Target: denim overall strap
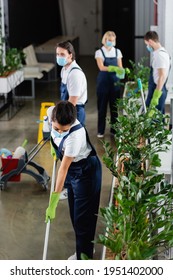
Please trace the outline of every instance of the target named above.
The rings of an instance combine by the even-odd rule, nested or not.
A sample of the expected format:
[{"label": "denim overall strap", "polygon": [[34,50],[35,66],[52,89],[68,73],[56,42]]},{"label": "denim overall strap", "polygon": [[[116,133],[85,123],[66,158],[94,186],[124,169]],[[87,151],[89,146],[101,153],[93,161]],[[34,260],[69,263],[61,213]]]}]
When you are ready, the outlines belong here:
[{"label": "denim overall strap", "polygon": [[[59,152],[62,156],[63,157],[62,153],[62,149],[64,141],[72,132],[77,130],[81,128],[82,127],[84,127],[80,124],[79,124],[75,126],[70,129],[69,134],[68,134],[64,137],[63,138],[61,141],[59,146],[58,149]],[[91,143],[91,141],[90,141],[88,133],[85,127],[84,128],[86,133],[86,137],[87,141],[91,147],[92,149],[91,154],[90,152],[90,156],[95,156],[96,154],[96,153],[95,149]]]},{"label": "denim overall strap", "polygon": [[[57,158],[59,158],[61,161],[63,157],[62,151],[64,140],[73,132],[83,127],[81,124],[76,124],[78,125],[73,126],[70,130],[68,134],[64,137],[62,139],[58,147],[57,145],[56,145],[53,140],[51,136],[51,143],[54,148],[56,152]],[[90,141],[88,133],[85,127],[84,128],[86,132],[86,135],[87,141],[90,145],[92,149],[91,153],[90,154],[91,156],[95,156],[96,154],[95,148],[93,146]]]},{"label": "denim overall strap", "polygon": [[117,66],[117,50],[115,47],[116,57],[106,57],[103,50],[101,49],[100,49],[104,58],[104,66],[109,66],[110,65]]},{"label": "denim overall strap", "polygon": [[[61,82],[60,89],[61,96],[61,100],[68,100],[69,98],[68,90],[67,89],[67,85]],[[79,69],[81,71],[83,70],[78,67],[74,67],[69,71],[68,75],[69,75],[71,71],[75,69]]]},{"label": "denim overall strap", "polygon": [[60,153],[62,157],[61,156],[61,161],[63,156],[62,153],[62,151],[64,140],[73,132],[83,127],[81,124],[78,124],[74,126],[70,129],[68,134],[64,137],[62,139],[60,143],[58,148],[58,152]]},{"label": "denim overall strap", "polygon": [[87,141],[91,147],[92,149],[92,151],[91,151],[89,156],[96,156],[96,151],[90,140],[88,133],[85,127],[83,128],[85,128]]},{"label": "denim overall strap", "polygon": [[[111,83],[115,84],[118,80],[119,82],[119,77],[118,79],[115,72],[101,71],[99,71],[98,77],[97,80],[97,86],[99,87],[100,84],[101,88],[104,86],[105,88],[106,89],[108,85],[107,83]],[[103,50],[101,49],[100,49],[104,57],[104,66],[108,66],[110,65],[117,66],[117,49],[115,49],[116,55],[115,57],[106,57]],[[116,85],[115,86],[116,88]]]},{"label": "denim overall strap", "polygon": [[57,158],[59,158],[61,161],[63,157],[62,150],[63,145],[64,141],[69,135],[71,133],[74,131],[78,130],[79,129],[84,126],[80,125],[82,124],[77,124],[79,125],[76,125],[72,127],[67,135],[63,137],[58,147],[57,145],[56,145],[53,140],[51,136],[51,143],[54,148],[55,149]]}]

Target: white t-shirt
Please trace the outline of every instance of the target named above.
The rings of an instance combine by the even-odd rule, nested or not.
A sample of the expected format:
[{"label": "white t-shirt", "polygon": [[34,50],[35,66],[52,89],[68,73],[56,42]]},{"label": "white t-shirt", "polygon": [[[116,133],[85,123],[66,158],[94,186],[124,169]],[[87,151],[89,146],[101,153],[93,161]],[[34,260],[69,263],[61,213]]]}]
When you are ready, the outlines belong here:
[{"label": "white t-shirt", "polygon": [[[119,49],[114,50],[116,49],[114,47],[113,47],[109,50],[103,46],[102,47],[101,49],[103,50],[103,51],[105,55],[105,57],[111,58],[112,57],[116,57],[116,50],[117,50],[117,58],[121,58],[123,57],[121,51]],[[102,58],[102,59],[104,63],[104,59],[105,60],[101,50],[100,49],[98,49],[95,53],[95,59],[98,58]]]},{"label": "white t-shirt", "polygon": [[78,69],[73,69],[72,71],[70,70],[74,67],[80,68],[81,69],[79,65],[77,64],[75,60],[74,60],[66,70],[64,66],[61,70],[61,79],[62,83],[66,84],[69,95],[70,96],[78,96],[78,99],[77,104],[85,104],[87,100],[87,81],[84,72]]},{"label": "white t-shirt", "polygon": [[[72,132],[64,141],[62,151],[64,154],[65,155],[69,157],[74,157],[74,158],[73,162],[77,162],[82,159],[87,158],[90,153],[92,149],[87,141],[86,137],[86,133],[84,127]],[[51,135],[54,142],[58,147],[60,143],[62,139],[63,138],[56,138],[51,130]],[[72,126],[70,128],[78,124],[79,124],[79,121],[77,119]]]},{"label": "white t-shirt", "polygon": [[153,69],[153,78],[156,85],[158,82],[159,75],[157,70],[161,68],[166,70],[166,75],[165,80],[167,79],[169,72],[170,62],[170,58],[168,53],[165,49],[165,48],[162,47],[152,52],[151,63],[151,65]]}]

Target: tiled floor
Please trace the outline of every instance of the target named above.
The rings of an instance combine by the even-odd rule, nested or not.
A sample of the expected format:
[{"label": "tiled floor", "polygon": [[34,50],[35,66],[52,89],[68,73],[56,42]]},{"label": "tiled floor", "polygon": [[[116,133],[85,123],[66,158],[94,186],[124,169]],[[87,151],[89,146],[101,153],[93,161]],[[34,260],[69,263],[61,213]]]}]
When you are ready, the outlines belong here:
[{"label": "tiled floor", "polygon": [[[41,260],[43,255],[44,238],[46,229],[45,218],[45,211],[48,205],[51,180],[48,185],[48,191],[44,191],[43,187],[30,175],[22,173],[20,182],[8,182],[4,190],[0,191],[0,259],[3,260],[7,259],[12,260]],[[26,100],[25,105],[10,121],[0,121],[0,148],[6,148],[12,151],[23,143],[24,139],[29,140],[26,149],[28,153],[36,146],[38,137],[38,124],[41,102],[56,102],[59,98],[58,82],[36,82],[36,98],[33,100]],[[47,259],[61,260],[66,259],[75,252],[75,246],[74,233],[70,221],[68,209],[67,200],[59,202],[55,221],[51,224]],[[97,131],[97,118],[96,95],[95,91],[97,70],[94,59],[89,57],[82,57],[79,63],[83,69],[87,77],[88,83],[88,102],[86,106],[86,111],[87,117],[86,124],[91,140],[95,147],[101,160],[104,152],[102,142],[96,137]],[[33,161],[41,165],[51,178],[52,173],[53,161],[50,152],[50,146],[47,142],[46,145],[34,156]],[[100,207],[108,205],[112,180],[112,176],[107,168],[102,164],[103,170],[102,187]],[[102,253],[102,246],[96,243],[95,247],[96,251],[93,259],[101,259]],[[96,236],[104,231],[104,226],[99,216],[98,220]],[[109,133],[109,125],[107,125],[105,139],[112,142],[113,140]],[[30,168],[28,164],[27,168]]]}]

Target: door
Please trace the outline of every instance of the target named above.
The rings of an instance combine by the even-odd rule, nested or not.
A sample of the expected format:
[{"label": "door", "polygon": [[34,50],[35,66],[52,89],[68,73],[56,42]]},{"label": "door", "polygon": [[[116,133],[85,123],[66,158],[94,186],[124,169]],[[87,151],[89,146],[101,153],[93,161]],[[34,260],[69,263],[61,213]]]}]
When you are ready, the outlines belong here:
[{"label": "door", "polygon": [[106,0],[102,0],[102,28],[103,34],[107,31],[113,31],[116,33],[117,39],[117,46],[121,51],[123,55],[123,66],[125,67],[129,66],[128,61],[129,59],[134,60],[134,45],[135,23],[135,0],[124,0],[118,1]]}]

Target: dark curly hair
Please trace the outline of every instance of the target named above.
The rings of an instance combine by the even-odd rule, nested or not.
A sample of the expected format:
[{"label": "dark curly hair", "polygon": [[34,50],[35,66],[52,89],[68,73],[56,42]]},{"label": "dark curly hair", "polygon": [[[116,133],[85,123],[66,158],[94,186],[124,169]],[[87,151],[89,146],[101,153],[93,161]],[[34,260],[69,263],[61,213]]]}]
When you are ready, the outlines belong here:
[{"label": "dark curly hair", "polygon": [[54,108],[52,112],[52,120],[53,122],[57,122],[61,125],[70,125],[74,123],[76,119],[77,114],[76,112],[76,108],[71,102],[67,101],[59,101]]}]

